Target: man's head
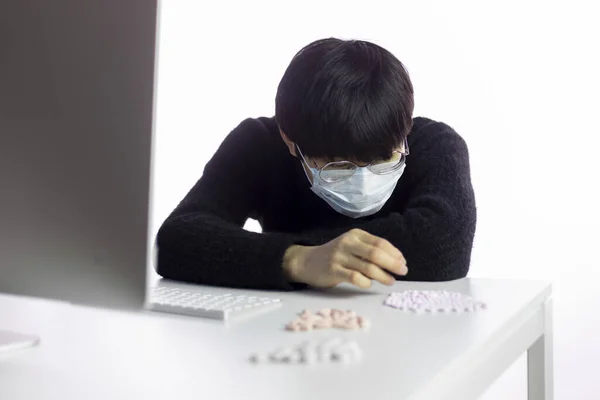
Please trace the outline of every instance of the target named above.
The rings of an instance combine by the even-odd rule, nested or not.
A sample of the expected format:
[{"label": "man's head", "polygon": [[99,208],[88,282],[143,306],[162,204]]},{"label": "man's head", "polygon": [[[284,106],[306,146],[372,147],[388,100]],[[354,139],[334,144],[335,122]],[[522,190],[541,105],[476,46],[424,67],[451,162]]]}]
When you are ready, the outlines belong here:
[{"label": "man's head", "polygon": [[289,65],[279,85],[276,98],[276,118],[284,140],[293,155],[300,157],[296,148],[301,148],[303,155],[319,166],[329,161],[344,160],[367,164],[376,159],[389,159],[395,150],[403,150],[405,139],[411,129],[414,104],[412,83],[402,63],[388,51],[372,43],[354,40],[348,41],[332,38],[315,41],[298,52]]}]

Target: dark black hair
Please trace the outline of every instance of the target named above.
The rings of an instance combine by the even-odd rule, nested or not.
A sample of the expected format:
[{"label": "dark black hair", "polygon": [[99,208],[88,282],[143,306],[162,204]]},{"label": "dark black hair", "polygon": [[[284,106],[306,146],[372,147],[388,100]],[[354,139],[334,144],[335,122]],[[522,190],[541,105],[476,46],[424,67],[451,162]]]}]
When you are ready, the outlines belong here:
[{"label": "dark black hair", "polygon": [[295,55],[287,69],[278,87],[276,98],[276,119],[281,130],[298,145],[306,156],[330,160],[339,157],[368,163],[378,157],[390,157],[393,150],[401,146],[412,126],[412,115],[414,107],[413,87],[408,74],[402,63],[388,51],[377,45],[364,41],[329,38],[316,41],[306,46]]}]

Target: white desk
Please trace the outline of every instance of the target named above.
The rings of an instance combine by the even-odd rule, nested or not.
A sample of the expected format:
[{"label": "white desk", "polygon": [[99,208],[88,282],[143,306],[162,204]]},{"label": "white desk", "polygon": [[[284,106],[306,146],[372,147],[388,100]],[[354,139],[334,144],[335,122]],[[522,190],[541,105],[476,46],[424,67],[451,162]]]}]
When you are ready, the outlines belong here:
[{"label": "white desk", "polygon": [[[528,349],[529,399],[552,399],[551,285],[544,282],[464,279],[446,283],[399,283],[391,288],[378,285],[369,291],[361,292],[344,287],[325,292],[276,293],[285,302],[279,310],[229,326],[217,321],[149,312],[127,313],[85,308],[57,302],[0,295],[0,328],[35,333],[41,336],[40,346],[0,358],[0,399],[13,400],[178,399],[339,399],[475,399],[521,354]],[[365,352],[360,364],[348,366],[252,365],[246,360],[251,353],[270,351],[280,346],[300,342],[310,337],[323,337],[338,334],[355,339]],[[478,313],[454,315],[411,315],[382,305],[386,292],[406,289],[439,289],[460,291],[488,303],[488,309]],[[285,332],[283,326],[304,308],[317,309],[324,307],[351,308],[371,319],[373,327],[367,332],[342,332],[331,330],[312,332]],[[209,291],[223,291],[217,288],[205,288]]]}]

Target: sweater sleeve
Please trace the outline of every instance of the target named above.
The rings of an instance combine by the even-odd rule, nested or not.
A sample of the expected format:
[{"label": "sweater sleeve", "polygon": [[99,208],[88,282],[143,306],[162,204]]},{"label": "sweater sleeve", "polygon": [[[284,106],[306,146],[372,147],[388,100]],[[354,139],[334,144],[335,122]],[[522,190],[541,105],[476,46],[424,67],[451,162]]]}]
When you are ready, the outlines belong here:
[{"label": "sweater sleeve", "polygon": [[312,245],[319,245],[335,238],[353,228],[357,228],[388,240],[402,252],[406,258],[409,271],[405,277],[395,277],[400,280],[423,281],[444,281],[458,279],[466,276],[469,268],[476,225],[476,204],[470,174],[469,156],[466,143],[456,132],[446,125],[437,123],[433,130],[426,135],[422,135],[411,149],[419,155],[413,159],[409,156],[406,169],[410,168],[413,176],[409,185],[410,197],[402,212],[394,212],[384,217],[377,217],[367,220],[355,219],[342,228],[322,229],[302,233],[302,242]]},{"label": "sweater sleeve", "polygon": [[282,267],[285,250],[302,239],[275,233],[253,233],[243,229],[244,222],[255,214],[264,192],[261,178],[266,171],[262,151],[272,145],[267,140],[265,126],[258,119],[247,119],[231,132],[206,166],[201,178],[161,226],[156,237],[157,257],[156,272],[164,278],[209,285],[263,289],[291,290],[305,286],[286,281]]}]

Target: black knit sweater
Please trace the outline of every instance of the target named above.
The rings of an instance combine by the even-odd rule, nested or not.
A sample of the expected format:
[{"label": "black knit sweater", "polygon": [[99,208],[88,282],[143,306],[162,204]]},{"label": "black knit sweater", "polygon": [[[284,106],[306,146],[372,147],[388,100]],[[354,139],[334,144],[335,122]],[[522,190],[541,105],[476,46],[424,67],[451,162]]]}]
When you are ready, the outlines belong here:
[{"label": "black knit sweater", "polygon": [[[461,137],[448,125],[425,118],[416,118],[408,140],[410,150],[405,171],[398,183],[392,196],[379,212],[369,217],[354,219],[339,214],[313,193],[299,160],[291,155],[281,138],[274,118],[246,119],[229,134],[205,168],[204,174],[160,228],[157,237],[157,272],[165,278],[203,284],[237,287],[288,290],[301,287],[286,281],[282,268],[283,253],[293,244],[310,245],[323,244],[355,227],[387,239],[404,254],[410,272],[402,280],[435,281],[450,280],[463,277],[468,273],[476,222],[476,208],[471,180],[467,146]],[[258,219],[264,233],[248,232],[242,228],[248,218]]]}]

